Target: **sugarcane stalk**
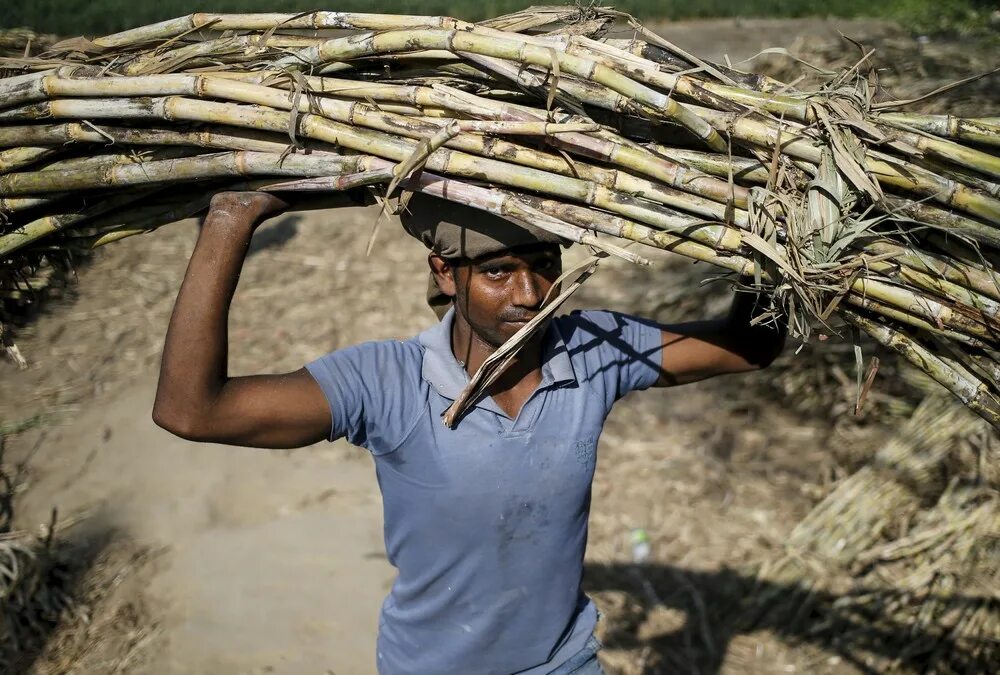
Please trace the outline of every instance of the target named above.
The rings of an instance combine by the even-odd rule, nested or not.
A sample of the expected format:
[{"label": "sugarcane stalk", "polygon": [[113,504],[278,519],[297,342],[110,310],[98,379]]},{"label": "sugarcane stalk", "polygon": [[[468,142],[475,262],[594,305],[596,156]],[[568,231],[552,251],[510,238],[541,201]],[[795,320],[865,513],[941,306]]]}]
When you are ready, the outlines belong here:
[{"label": "sugarcane stalk", "polygon": [[[876,151],[869,151],[863,167],[884,186],[898,188],[931,198],[938,202],[984,219],[994,224],[1000,224],[1000,200],[956,182],[936,175],[913,164]],[[816,165],[820,164],[821,148],[819,143],[793,131],[779,129],[778,125],[755,118],[743,117],[706,108],[696,108],[696,112],[718,127],[727,129],[733,136],[741,141],[772,149],[780,142],[781,153]]]},{"label": "sugarcane stalk", "polygon": [[[642,83],[665,90],[686,99],[706,105],[721,106],[729,111],[742,110],[743,106],[762,110],[804,121],[813,121],[809,106],[805,100],[773,93],[765,96],[756,91],[700,80],[684,75],[664,71],[655,63],[627,50],[618,48],[611,44],[576,35],[548,35],[540,36],[524,35],[520,37],[527,43],[545,48],[558,49],[568,54],[594,61]],[[477,32],[502,38],[503,35],[476,27]]]},{"label": "sugarcane stalk", "polygon": [[15,147],[0,151],[0,174],[7,173],[36,163],[55,154],[58,151],[50,147],[38,146],[22,146],[20,147]]},{"label": "sugarcane stalk", "polygon": [[1000,301],[1000,275],[925,251],[909,248],[887,241],[867,242],[858,249],[877,258],[890,256],[893,262],[922,273],[947,280],[952,283],[987,297],[994,301]]},{"label": "sugarcane stalk", "polygon": [[[14,174],[0,178],[0,189],[6,194],[27,194],[66,188],[67,184],[76,188],[123,184],[137,184],[158,180],[181,180],[192,170],[191,176],[248,175],[240,172],[269,171],[282,175],[295,175],[292,171],[300,171],[305,158],[299,155],[291,165],[276,168],[273,155],[268,156],[267,164],[262,167],[242,166],[232,160],[240,154],[257,159],[254,153],[229,153],[204,162],[192,157],[190,166],[183,160],[170,160],[157,166],[158,171],[150,171],[150,165],[114,167],[114,174],[98,171],[58,172],[60,182],[46,181],[44,175]],[[594,205],[666,229],[684,227],[688,224],[666,211],[642,204],[629,197],[567,177],[562,178],[554,194]],[[929,299],[919,298],[901,289],[872,280],[859,279],[855,282],[861,294],[871,294],[881,301],[921,315],[937,323],[957,326],[975,336],[990,339],[989,329]],[[211,113],[220,113],[219,104],[169,97],[138,107],[135,100],[130,101],[132,112],[137,110],[147,117],[190,118],[182,110],[201,110],[209,113],[205,120],[218,121]],[[543,189],[526,171],[512,172],[510,165],[493,161],[489,175],[493,181],[553,192],[553,185],[547,184]],[[722,240],[724,249],[739,250],[739,234],[720,225],[699,225],[690,236],[703,243],[715,244]],[[468,164],[469,156],[441,149],[428,158],[428,165],[433,169],[443,168],[447,174],[452,165]],[[358,129],[338,125],[336,138],[324,139],[349,147],[348,134],[358,140]],[[304,135],[310,135],[308,122],[316,122],[322,130],[335,123],[309,114],[302,117]],[[73,104],[72,98],[49,102],[50,112],[57,116],[59,109]],[[537,179],[552,181],[557,176],[537,171]],[[470,168],[466,175],[479,176],[485,167]],[[395,139],[381,138],[383,151],[389,149],[387,142]],[[344,173],[339,165],[325,173]],[[447,151],[447,157],[434,161],[434,156]],[[367,147],[355,142],[354,149],[363,151]],[[364,139],[370,142],[376,138],[367,134]],[[316,171],[316,161],[308,164]],[[403,160],[396,149],[396,159]],[[172,162],[182,163],[175,167]]]},{"label": "sugarcane stalk", "polygon": [[[206,209],[217,190],[245,191],[260,190],[284,190],[286,185],[298,182],[272,178],[256,178],[248,180],[219,185],[212,189],[188,193],[164,203],[131,209],[126,213],[112,213],[90,219],[86,224],[88,230],[99,230],[96,234],[77,236],[66,235],[65,239],[73,246],[95,249],[126,238],[151,232],[158,228],[193,216]],[[389,180],[385,175],[373,180],[340,180],[335,187],[325,186],[325,190],[344,190]],[[359,174],[346,174],[343,178]]]},{"label": "sugarcane stalk", "polygon": [[[428,156],[427,167],[434,171],[481,179],[524,189],[548,192],[557,196],[594,205],[663,229],[692,228],[691,237],[709,244],[717,242],[729,250],[739,250],[740,233],[721,224],[705,223],[692,226],[688,219],[682,219],[674,212],[637,198],[577,179],[441,148]],[[22,109],[24,113],[60,118],[168,119],[230,124],[255,129],[284,130],[289,125],[286,113],[255,107],[234,107],[226,104],[176,97],[148,99],[58,99]],[[413,143],[401,138],[335,122],[320,116],[306,113],[299,117],[299,133],[303,136],[397,161],[405,161],[416,148]],[[27,191],[41,184],[51,191],[58,189],[58,183],[25,176],[15,179],[19,189]],[[0,182],[0,190],[13,190],[13,182]],[[99,178],[91,176],[80,179],[96,186]]]},{"label": "sugarcane stalk", "polygon": [[985,193],[995,198],[1000,197],[1000,182],[991,181],[970,171],[938,161],[921,159],[917,158],[912,160],[914,164],[948,179],[958,182]]},{"label": "sugarcane stalk", "polygon": [[[291,109],[291,103],[283,91],[251,82],[237,82],[224,78],[184,75],[161,75],[143,77],[90,80],[67,79],[56,76],[41,79],[35,98],[26,100],[40,100],[49,96],[146,96],[183,95],[217,98],[269,106],[280,109]],[[663,159],[643,149],[571,131],[560,132],[553,142],[561,146],[581,150],[591,157],[619,164],[653,177],[672,186],[724,204],[733,201],[737,207],[745,206],[745,190]],[[308,112],[315,108],[324,116],[341,122],[366,124],[370,128],[418,137],[431,131],[431,127],[421,126],[414,120],[330,99],[300,100],[299,111]],[[432,102],[454,105],[468,111],[469,103],[461,104],[458,96],[441,96],[423,87],[419,91],[406,90],[399,92],[395,100],[421,104]],[[499,122],[533,122],[548,124],[543,115],[523,113],[525,109],[500,105],[492,117]],[[531,165],[542,168],[541,155],[524,150],[513,154]],[[621,187],[628,191],[656,194],[656,187],[647,182]],[[550,156],[545,167],[550,170],[555,166],[571,171],[562,160]],[[709,217],[718,217],[719,210],[705,206],[698,212]],[[467,151],[469,139],[461,139],[453,142]],[[579,124],[570,117],[557,120],[559,124]],[[16,110],[0,114],[0,119],[20,112]],[[367,88],[355,93],[366,96],[371,93]],[[503,152],[513,152],[513,146],[504,146]],[[664,199],[673,200],[672,195],[664,195]],[[702,204],[697,199],[692,204]]]},{"label": "sugarcane stalk", "polygon": [[907,288],[868,277],[863,277],[854,281],[851,285],[852,290],[863,297],[869,296],[883,303],[891,305],[918,316],[922,317],[939,326],[949,326],[967,334],[977,337],[988,343],[997,338],[996,317],[984,317],[985,324],[958,311],[956,307],[946,305],[926,295],[915,292]]},{"label": "sugarcane stalk", "polygon": [[995,278],[1000,268],[1000,253],[969,238],[955,236],[945,232],[930,230],[920,238],[935,250],[944,253],[965,265],[991,273],[991,278]]},{"label": "sugarcane stalk", "polygon": [[663,72],[653,62],[639,58],[627,58],[635,55],[605,43],[578,36],[566,37],[564,49],[568,53],[591,59],[638,81],[668,91],[692,101],[707,105],[717,105],[721,101],[751,110],[763,110],[785,118],[811,123],[815,118],[811,111],[810,102],[804,99],[772,92],[764,94],[755,90],[707,81],[700,81],[689,76]]},{"label": "sugarcane stalk", "polygon": [[[977,338],[969,336],[961,332],[933,322],[925,317],[915,315],[900,308],[856,293],[850,293],[845,296],[844,304],[867,310],[870,314],[897,322],[900,326],[912,329],[919,329],[933,335],[937,335],[973,348],[982,349],[987,345]],[[844,308],[842,303],[838,310]]]},{"label": "sugarcane stalk", "polygon": [[[234,151],[144,162],[129,161],[129,156],[113,156],[109,162],[80,168],[59,169],[43,172],[12,173],[0,177],[0,193],[9,195],[38,194],[69,189],[74,190],[193,181],[219,177],[264,175],[303,176],[343,173],[357,169],[358,158],[327,153],[321,154],[291,154],[283,158],[278,154],[247,151]],[[0,246],[0,252],[10,252]]]},{"label": "sugarcane stalk", "polygon": [[868,262],[869,269],[892,279],[897,283],[907,283],[965,307],[971,314],[973,319],[1000,332],[1000,303],[962,286],[919,271],[883,260]]},{"label": "sugarcane stalk", "polygon": [[73,156],[62,159],[55,159],[36,169],[33,173],[42,174],[62,171],[97,170],[102,170],[113,166],[125,164],[135,164],[148,161],[186,157],[192,157],[204,154],[200,149],[188,147],[169,147],[164,147],[120,149],[120,152],[109,152],[83,156]]},{"label": "sugarcane stalk", "polygon": [[851,310],[845,309],[842,314],[851,323],[862,329],[882,345],[898,353],[951,392],[968,407],[996,428],[1000,430],[1000,401],[989,390],[985,384],[977,380],[962,377],[952,368],[928,349],[907,335],[888,326],[877,323],[871,319]]},{"label": "sugarcane stalk", "polygon": [[247,14],[226,14],[196,13],[109,35],[93,40],[94,44],[102,48],[111,49],[170,39],[188,33],[201,30],[223,31],[264,31],[277,27],[284,30],[301,29],[319,30],[328,29],[387,31],[423,27],[430,28],[469,29],[471,24],[449,17],[433,17],[414,15],[399,15],[319,11],[306,14],[287,14],[269,13]]},{"label": "sugarcane stalk", "polygon": [[[945,342],[937,354],[949,379],[974,383],[989,379],[999,332],[1000,158],[995,156],[1000,120],[883,112],[870,113],[846,72],[819,91],[797,91],[778,82],[709,64],[670,45],[597,41],[588,36],[617,14],[599,9],[594,22],[544,34],[520,34],[575,15],[570,8],[508,17],[495,24],[471,24],[446,17],[403,17],[327,12],[298,15],[191,15],[84,43],[58,45],[53,56],[16,64],[38,72],[0,79],[0,208],[7,223],[0,232],[0,250],[7,259],[30,266],[61,247],[100,245],[143,232],[200,204],[227,179],[260,175],[274,189],[340,189],[376,185],[453,193],[457,197],[634,261],[640,257],[603,238],[607,235],[677,252],[756,279],[793,317],[793,329],[807,335],[809,314],[825,321],[834,310],[867,318],[857,307],[922,336],[935,335]],[[208,179],[217,181],[189,200],[166,201],[164,194],[130,213],[74,208],[108,196],[98,191],[73,200],[76,191],[194,183]],[[277,32],[329,27],[371,32],[333,39]],[[682,128],[695,135],[711,151],[667,147]],[[990,398],[970,398],[988,413]],[[65,230],[85,225],[84,237]]]},{"label": "sugarcane stalk", "polygon": [[[603,41],[609,45],[643,58],[659,65],[668,67],[670,72],[689,71],[696,68],[695,64],[673,54],[665,48],[637,39],[622,39],[608,38]],[[765,75],[744,72],[727,67],[717,63],[708,62],[710,66],[732,82],[753,90],[766,93],[784,91],[788,89],[788,85]]]},{"label": "sugarcane stalk", "polygon": [[[29,193],[34,194],[57,190],[161,184],[219,177],[265,175],[302,176],[349,172],[356,169],[358,158],[333,156],[293,155],[283,158],[278,154],[237,151],[201,156],[128,164],[114,164],[110,166],[44,173],[10,174],[0,177],[0,193],[7,194]],[[0,255],[7,255],[45,236],[87,220],[94,212],[89,210],[81,213],[44,217],[6,235],[0,235]],[[133,192],[121,193],[131,198]]]},{"label": "sugarcane stalk", "polygon": [[[315,92],[383,103],[389,101],[418,106],[425,110],[436,107],[449,110],[455,113],[482,119],[521,121],[546,121],[546,114],[534,108],[496,101],[458,91],[443,85],[432,88],[424,86],[377,84],[322,77],[306,77],[306,84]],[[567,133],[551,140],[553,145],[590,158],[618,165],[666,183],[675,188],[724,204],[732,201],[742,209],[746,203],[746,190],[738,185],[734,187],[654,154],[619,137],[596,137],[592,135]],[[219,73],[221,77],[270,86],[290,86],[285,79],[276,78],[274,74]],[[577,121],[574,116],[557,113],[552,117],[559,122]],[[508,73],[516,78],[516,68]],[[649,188],[633,188],[646,192]],[[628,192],[634,189],[622,187]]]},{"label": "sugarcane stalk", "polygon": [[[906,230],[919,229],[925,226],[944,232],[948,232],[969,238],[981,243],[995,246],[1000,245],[1000,233],[995,226],[942,208],[922,201],[914,201],[886,193],[877,210],[890,216],[897,225]],[[911,226],[907,228],[907,221],[911,221]]]},{"label": "sugarcane stalk", "polygon": [[129,62],[121,71],[125,75],[155,74],[176,70],[183,65],[190,67],[204,61],[206,57],[219,57],[227,54],[260,55],[270,49],[302,49],[322,41],[322,38],[302,36],[274,35],[267,36],[243,35],[203,41],[164,51],[156,50],[143,54]]},{"label": "sugarcane stalk", "polygon": [[932,338],[933,343],[937,350],[937,354],[949,365],[957,371],[980,380],[986,384],[996,396],[1000,396],[1000,364],[989,357],[984,350],[978,350],[978,354],[970,348],[964,348],[959,344],[938,338]]},{"label": "sugarcane stalk", "polygon": [[674,148],[660,144],[653,143],[646,145],[653,151],[676,162],[721,178],[727,178],[731,174],[736,181],[758,185],[765,185],[770,177],[769,167],[759,160],[750,158],[709,153],[679,148]]},{"label": "sugarcane stalk", "polygon": [[7,214],[13,214],[22,211],[47,205],[66,195],[58,193],[53,195],[49,195],[45,197],[11,198],[0,198],[0,216]]},{"label": "sugarcane stalk", "polygon": [[892,127],[908,131],[914,129],[947,138],[995,146],[1000,145],[1000,123],[986,120],[964,118],[951,115],[934,115],[899,112],[880,113],[876,119]]},{"label": "sugarcane stalk", "polygon": [[967,168],[995,178],[1000,178],[1000,157],[960,144],[948,139],[940,138],[924,133],[908,132],[897,130],[895,135],[906,144],[915,148],[925,156]]},{"label": "sugarcane stalk", "polygon": [[596,82],[655,110],[684,127],[716,151],[725,151],[726,144],[714,128],[675,100],[593,61],[511,38],[494,38],[475,33],[452,30],[411,30],[407,31],[392,31],[333,39],[277,61],[276,66],[298,69],[367,56],[418,49],[443,49],[455,52],[465,52],[548,68],[554,68],[582,79]]},{"label": "sugarcane stalk", "polygon": [[104,230],[98,234],[83,238],[73,243],[93,249],[136,235],[149,233],[161,226],[179,221],[193,216],[208,207],[213,194],[207,192],[181,204],[159,205],[137,209],[126,214],[116,214],[112,217],[97,219],[87,224]]},{"label": "sugarcane stalk", "polygon": [[118,193],[106,198],[101,202],[78,212],[46,216],[32,221],[14,231],[0,236],[0,256],[9,254],[26,245],[43,237],[77,225],[96,217],[141,200],[151,194],[151,190],[137,190]]},{"label": "sugarcane stalk", "polygon": [[109,146],[114,144],[148,146],[163,145],[172,145],[230,150],[249,150],[281,153],[289,146],[287,134],[283,140],[277,135],[223,127],[182,130],[168,128],[144,127],[140,128],[105,125],[98,126],[75,122],[61,124],[0,127],[0,147],[18,146],[22,143],[30,143],[42,146],[62,146],[77,143],[87,143]]}]

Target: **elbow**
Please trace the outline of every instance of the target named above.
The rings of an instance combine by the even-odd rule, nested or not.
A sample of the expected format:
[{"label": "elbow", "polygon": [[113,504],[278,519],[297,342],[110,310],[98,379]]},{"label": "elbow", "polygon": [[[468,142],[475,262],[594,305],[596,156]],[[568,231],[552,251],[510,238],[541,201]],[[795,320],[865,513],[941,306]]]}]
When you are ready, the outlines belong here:
[{"label": "elbow", "polygon": [[171,410],[161,405],[154,405],[152,412],[152,421],[159,427],[178,437],[191,441],[208,441],[200,425],[193,415]]}]

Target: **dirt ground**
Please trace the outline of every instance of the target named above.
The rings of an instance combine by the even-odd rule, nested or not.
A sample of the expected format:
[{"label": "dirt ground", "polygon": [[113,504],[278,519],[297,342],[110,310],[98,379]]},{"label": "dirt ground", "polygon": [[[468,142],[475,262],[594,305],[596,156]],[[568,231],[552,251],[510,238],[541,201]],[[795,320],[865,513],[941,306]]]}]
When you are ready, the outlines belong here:
[{"label": "dirt ground", "polygon": [[[57,506],[60,540],[79,555],[70,583],[87,612],[85,621],[67,621],[33,654],[25,672],[132,673],[372,673],[377,610],[394,577],[382,546],[380,500],[370,457],[342,441],[291,451],[265,451],[186,443],[153,426],[150,415],[163,334],[197,231],[193,220],[112,245],[80,270],[77,288],[18,334],[18,345],[31,366],[26,372],[0,361],[0,421],[30,421],[30,430],[8,438],[2,463],[16,470],[20,486],[14,509],[16,526],[31,529],[48,522]],[[851,440],[775,407],[748,405],[717,381],[630,396],[610,416],[599,449],[587,560],[587,586],[604,614],[602,660],[609,673],[871,672],[857,663],[854,645],[819,640],[809,619],[742,631],[731,614],[749,594],[792,590],[755,587],[753,568],[778,550],[785,535],[842,473],[836,457]],[[362,209],[286,215],[258,231],[234,301],[230,325],[231,374],[290,371],[330,350],[367,340],[411,336],[434,320],[422,301],[426,270],[423,249],[394,226],[383,227],[372,258],[362,252],[375,212]],[[736,61],[769,47],[860,30],[893,33],[880,23],[805,21],[690,22],[658,27],[668,38],[705,56]],[[661,293],[670,287],[675,264],[655,255],[658,265],[642,271],[611,262],[574,299],[575,306],[610,307],[670,321]],[[644,565],[633,564],[629,534],[636,527],[648,531],[652,553]],[[749,392],[774,375],[766,371],[739,380]]]}]

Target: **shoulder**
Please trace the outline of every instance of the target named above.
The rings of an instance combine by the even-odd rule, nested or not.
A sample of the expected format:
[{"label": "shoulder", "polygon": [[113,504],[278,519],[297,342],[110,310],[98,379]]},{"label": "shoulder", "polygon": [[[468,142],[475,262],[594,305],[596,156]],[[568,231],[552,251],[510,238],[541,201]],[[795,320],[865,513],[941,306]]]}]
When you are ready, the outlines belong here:
[{"label": "shoulder", "polygon": [[416,339],[371,341],[332,351],[306,365],[326,396],[331,412],[331,440],[346,436],[351,443],[365,447],[377,454],[392,446],[402,435],[406,428],[425,405],[426,393],[421,377],[423,349]]},{"label": "shoulder", "polygon": [[590,345],[595,346],[600,343],[595,338],[602,340],[628,340],[631,334],[637,332],[660,331],[659,326],[653,321],[640,317],[610,310],[577,310],[557,318],[555,322],[564,340],[569,347]]},{"label": "shoulder", "polygon": [[386,384],[412,382],[419,378],[423,349],[415,338],[403,340],[382,340],[365,342],[331,351],[309,363],[306,367],[322,384],[332,381],[347,382],[356,393],[381,391]]},{"label": "shoulder", "polygon": [[655,321],[623,313],[605,310],[574,311],[556,323],[575,369],[589,380],[603,379],[616,400],[629,391],[646,388],[655,383],[661,368],[662,329]]},{"label": "shoulder", "polygon": [[419,362],[422,356],[423,348],[415,338],[401,340],[392,339],[368,341],[334,350],[324,355],[321,359],[334,359],[351,361],[363,368],[389,362],[394,362],[401,365],[413,361]]}]

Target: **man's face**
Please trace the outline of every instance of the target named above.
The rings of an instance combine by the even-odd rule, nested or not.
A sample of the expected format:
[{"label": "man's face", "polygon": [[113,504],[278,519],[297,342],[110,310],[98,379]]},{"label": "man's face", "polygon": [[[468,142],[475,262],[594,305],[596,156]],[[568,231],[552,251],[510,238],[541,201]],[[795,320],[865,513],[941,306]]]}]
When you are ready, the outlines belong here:
[{"label": "man's face", "polygon": [[[561,254],[558,245],[546,244],[515,249],[498,255],[450,265],[438,275],[438,284],[445,293],[453,296],[457,312],[467,321],[476,335],[493,347],[499,347],[538,313],[546,296],[561,272]],[[439,268],[432,256],[432,267],[437,272]]]}]

